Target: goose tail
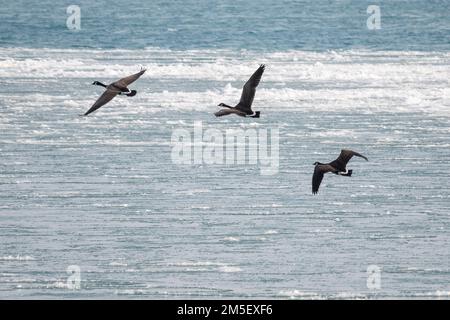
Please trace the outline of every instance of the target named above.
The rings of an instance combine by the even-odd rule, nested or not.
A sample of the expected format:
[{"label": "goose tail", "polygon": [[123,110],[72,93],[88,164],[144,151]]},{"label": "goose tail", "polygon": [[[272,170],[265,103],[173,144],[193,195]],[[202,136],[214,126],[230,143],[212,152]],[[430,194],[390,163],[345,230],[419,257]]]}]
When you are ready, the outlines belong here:
[{"label": "goose tail", "polygon": [[260,118],[260,111],[255,111],[255,114],[250,116],[250,117],[255,118]]}]

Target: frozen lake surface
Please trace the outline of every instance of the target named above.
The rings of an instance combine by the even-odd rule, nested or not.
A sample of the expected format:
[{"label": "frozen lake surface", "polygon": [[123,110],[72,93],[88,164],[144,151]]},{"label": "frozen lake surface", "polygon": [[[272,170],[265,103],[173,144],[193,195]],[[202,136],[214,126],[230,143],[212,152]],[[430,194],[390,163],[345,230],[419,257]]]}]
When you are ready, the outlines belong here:
[{"label": "frozen lake surface", "polygon": [[[168,50],[0,49],[0,75],[3,84],[0,96],[0,152],[0,298],[336,298],[449,297],[450,253],[449,180],[450,148],[450,54],[443,52],[376,52],[351,50],[320,52],[289,51],[258,54],[252,51],[202,50],[172,51]],[[279,174],[262,176],[258,165],[175,165],[171,158],[171,134],[180,127],[193,132],[194,121],[202,121],[203,129],[280,129]],[[239,98],[241,87],[260,62],[268,65],[255,99],[255,109],[262,111],[261,119],[214,118],[218,102],[234,103]],[[109,82],[137,70],[141,64],[149,68],[146,74],[132,86],[139,91],[134,98],[119,97],[88,118],[80,117],[101,92],[101,88],[89,85],[94,80]],[[356,158],[348,166],[355,171],[352,179],[327,174],[317,196],[311,195],[311,179],[314,161],[332,161],[345,146],[365,154],[371,162]],[[367,268],[372,264],[381,267],[381,290],[367,289]],[[81,290],[68,290],[66,268],[76,264],[81,270]]]}]

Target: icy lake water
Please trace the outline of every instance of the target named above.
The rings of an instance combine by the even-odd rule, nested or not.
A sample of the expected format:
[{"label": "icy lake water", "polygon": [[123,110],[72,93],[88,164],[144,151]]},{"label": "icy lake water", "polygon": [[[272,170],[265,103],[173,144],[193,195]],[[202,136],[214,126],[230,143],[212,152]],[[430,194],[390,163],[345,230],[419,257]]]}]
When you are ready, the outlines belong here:
[{"label": "icy lake water", "polygon": [[[73,1],[33,1],[17,0],[0,5],[0,299],[91,299],[102,298],[123,299],[226,298],[323,299],[450,298],[450,38],[449,1],[324,1],[261,0],[256,2],[208,0],[164,1],[134,1],[132,6],[118,1],[80,1],[81,30],[71,31],[66,28],[67,8]],[[262,164],[209,164],[203,161],[185,166],[174,161],[172,135],[184,129],[194,136],[194,124],[223,133],[241,130],[279,132],[279,162],[273,175],[262,174]],[[267,65],[254,102],[254,110],[261,110],[261,118],[213,117],[219,103],[237,104],[243,84],[262,62]],[[351,148],[369,157],[369,163],[359,158],[351,160],[352,178],[326,174],[318,195],[311,195],[312,163],[334,161],[342,148]],[[130,87],[138,92],[134,98],[120,96],[88,117],[82,117],[104,89],[90,84],[95,80],[108,83],[138,71],[142,65],[149,70]],[[367,29],[368,5],[381,7],[381,30]],[[73,288],[68,269],[80,271],[80,289]],[[193,141],[193,149],[203,145]]]}]

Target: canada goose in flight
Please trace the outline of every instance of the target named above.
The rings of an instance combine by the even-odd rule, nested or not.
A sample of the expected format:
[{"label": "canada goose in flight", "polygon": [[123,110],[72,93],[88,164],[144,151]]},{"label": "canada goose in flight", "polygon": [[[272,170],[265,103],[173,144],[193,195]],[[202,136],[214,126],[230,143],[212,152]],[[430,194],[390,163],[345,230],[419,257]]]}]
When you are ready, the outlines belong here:
[{"label": "canada goose in flight", "polygon": [[222,109],[215,113],[214,113],[216,117],[219,117],[231,114],[235,114],[239,116],[245,117],[260,118],[260,111],[253,112],[251,108],[254,98],[257,87],[261,79],[263,73],[265,69],[265,65],[263,63],[254,73],[250,78],[244,85],[240,101],[234,108],[221,102],[218,106],[228,108],[226,109]]},{"label": "canada goose in flight", "polygon": [[337,159],[327,164],[325,164],[318,162],[314,163],[315,167],[313,176],[312,181],[312,193],[317,194],[320,185],[322,180],[325,173],[331,172],[338,175],[346,176],[350,177],[353,170],[347,170],[346,167],[347,164],[353,156],[357,156],[363,158],[367,161],[369,160],[366,157],[354,151],[350,150],[343,149]]},{"label": "canada goose in flight", "polygon": [[121,79],[110,84],[106,85],[98,81],[95,81],[91,84],[101,86],[106,88],[106,90],[97,100],[92,106],[84,115],[85,116],[93,112],[109,102],[117,95],[125,95],[131,97],[136,95],[137,91],[128,89],[127,86],[137,80],[147,69],[141,69],[141,71],[137,73]]}]

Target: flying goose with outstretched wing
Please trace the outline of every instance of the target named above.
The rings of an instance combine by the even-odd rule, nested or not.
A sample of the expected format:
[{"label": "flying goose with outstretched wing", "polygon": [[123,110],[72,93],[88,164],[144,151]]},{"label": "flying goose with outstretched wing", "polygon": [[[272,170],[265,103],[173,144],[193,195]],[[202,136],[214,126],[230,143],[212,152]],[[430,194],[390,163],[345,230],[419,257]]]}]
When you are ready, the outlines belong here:
[{"label": "flying goose with outstretched wing", "polygon": [[367,157],[364,156],[356,152],[351,150],[343,149],[337,159],[331,162],[326,164],[318,162],[314,163],[315,167],[313,176],[312,181],[312,193],[317,194],[321,183],[325,173],[331,172],[335,174],[350,177],[352,174],[353,170],[347,170],[346,167],[347,164],[353,156],[360,157],[368,161]]},{"label": "flying goose with outstretched wing", "polygon": [[137,91],[128,89],[128,86],[138,79],[141,75],[145,73],[146,69],[141,69],[141,71],[137,73],[123,78],[108,85],[106,85],[98,81],[95,81],[91,84],[101,86],[107,89],[97,100],[92,106],[84,115],[84,117],[95,111],[109,102],[118,95],[125,95],[131,97],[136,95]]}]

